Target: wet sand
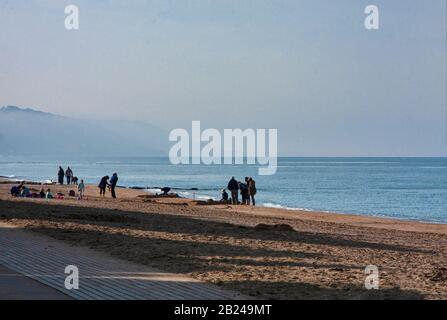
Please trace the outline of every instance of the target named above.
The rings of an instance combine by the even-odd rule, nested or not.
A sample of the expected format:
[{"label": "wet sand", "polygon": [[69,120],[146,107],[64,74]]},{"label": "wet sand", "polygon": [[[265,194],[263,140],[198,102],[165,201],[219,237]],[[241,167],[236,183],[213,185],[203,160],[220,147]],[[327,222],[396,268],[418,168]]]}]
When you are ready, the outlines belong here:
[{"label": "wet sand", "polygon": [[[126,260],[140,263],[170,272],[180,273],[258,298],[269,299],[447,299],[447,224],[432,224],[362,216],[225,205],[198,205],[189,199],[139,197],[147,194],[143,190],[117,189],[118,199],[100,198],[96,186],[87,186],[87,200],[81,201],[71,197],[63,200],[27,199],[12,198],[9,194],[10,184],[0,184],[0,220],[71,243],[92,248]],[[379,268],[379,290],[366,290],[364,268],[372,264]],[[68,195],[69,186],[51,186],[53,192],[61,191]]]}]

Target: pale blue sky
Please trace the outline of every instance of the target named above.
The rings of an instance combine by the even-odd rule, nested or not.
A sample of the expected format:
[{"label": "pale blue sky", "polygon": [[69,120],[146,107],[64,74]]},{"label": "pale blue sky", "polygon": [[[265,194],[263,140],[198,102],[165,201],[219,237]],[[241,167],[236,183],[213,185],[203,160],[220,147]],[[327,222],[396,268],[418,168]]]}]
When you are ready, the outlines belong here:
[{"label": "pale blue sky", "polygon": [[[47,111],[74,117],[143,120],[168,130],[178,127],[188,128],[193,120],[201,120],[203,127],[232,128],[277,128],[280,155],[351,156],[447,156],[446,73],[446,5],[444,0],[342,0],[270,1],[254,0],[146,1],[28,0],[0,1],[0,105],[34,106]],[[366,31],[363,25],[364,9],[367,4],[376,4],[380,10],[380,31]],[[64,6],[76,3],[80,9],[80,31],[67,31],[64,27]]]}]

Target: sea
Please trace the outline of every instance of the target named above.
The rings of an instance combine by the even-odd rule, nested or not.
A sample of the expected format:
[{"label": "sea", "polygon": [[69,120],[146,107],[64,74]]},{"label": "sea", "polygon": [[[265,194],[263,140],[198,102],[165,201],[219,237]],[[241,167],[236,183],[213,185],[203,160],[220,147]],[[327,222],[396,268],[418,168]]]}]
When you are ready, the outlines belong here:
[{"label": "sea", "polygon": [[180,196],[198,199],[219,199],[221,189],[226,187],[229,179],[233,176],[242,181],[248,175],[255,179],[258,192],[256,198],[259,206],[297,210],[319,211],[385,217],[439,223],[447,223],[447,158],[359,158],[283,157],[278,159],[278,168],[276,174],[269,176],[259,176],[257,165],[172,165],[168,158],[156,157],[101,157],[87,156],[79,157],[35,156],[0,156],[0,176],[18,180],[23,179],[35,181],[56,181],[59,164],[65,169],[69,165],[77,177],[88,183],[97,184],[101,177],[117,172],[119,177],[118,186],[143,188],[150,192],[159,192],[159,188],[167,186],[173,188]]}]

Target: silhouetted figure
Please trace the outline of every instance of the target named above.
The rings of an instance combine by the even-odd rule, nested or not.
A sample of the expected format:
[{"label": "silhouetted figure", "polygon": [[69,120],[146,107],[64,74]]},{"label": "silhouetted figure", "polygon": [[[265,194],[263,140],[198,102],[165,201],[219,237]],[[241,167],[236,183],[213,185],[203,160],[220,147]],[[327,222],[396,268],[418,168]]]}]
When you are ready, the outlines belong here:
[{"label": "silhouetted figure", "polygon": [[227,188],[230,191],[233,205],[237,205],[238,203],[238,192],[239,188],[238,183],[235,179],[236,178],[232,177],[229,182]]},{"label": "silhouetted figure", "polygon": [[64,169],[60,166],[59,165],[58,178],[58,183],[62,185],[64,182],[64,174],[65,176]]},{"label": "silhouetted figure", "polygon": [[256,186],[255,180],[251,177],[247,178],[246,178],[248,189],[248,195],[247,204],[250,205],[250,197],[251,199],[252,205],[255,206],[255,196],[257,191]]},{"label": "silhouetted figure", "polygon": [[225,189],[222,189],[221,192],[221,202],[227,202],[229,200],[229,196]]},{"label": "silhouetted figure", "polygon": [[164,187],[160,189],[163,193],[162,195],[165,196],[167,196],[169,192],[170,190],[171,192],[171,188],[169,187]]},{"label": "silhouetted figure", "polygon": [[117,182],[118,182],[118,178],[117,173],[113,173],[112,177],[110,179],[109,184],[110,182],[110,187],[112,198],[116,198],[115,189]]},{"label": "silhouetted figure", "polygon": [[248,187],[245,183],[239,182],[238,183],[242,200],[242,204],[248,204]]},{"label": "silhouetted figure", "polygon": [[82,200],[83,200],[84,196],[85,185],[84,184],[84,180],[81,179],[81,181],[78,186],[79,195],[79,199]]},{"label": "silhouetted figure", "polygon": [[21,188],[20,184],[19,186],[13,186],[10,190],[11,196],[16,197],[20,195]]},{"label": "silhouetted figure", "polygon": [[70,185],[72,177],[73,177],[73,172],[69,166],[65,172],[66,179],[67,181],[67,185]]},{"label": "silhouetted figure", "polygon": [[105,196],[106,187],[109,185],[108,179],[109,181],[109,176],[105,176],[103,177],[102,177],[98,186],[100,190],[100,196]]}]

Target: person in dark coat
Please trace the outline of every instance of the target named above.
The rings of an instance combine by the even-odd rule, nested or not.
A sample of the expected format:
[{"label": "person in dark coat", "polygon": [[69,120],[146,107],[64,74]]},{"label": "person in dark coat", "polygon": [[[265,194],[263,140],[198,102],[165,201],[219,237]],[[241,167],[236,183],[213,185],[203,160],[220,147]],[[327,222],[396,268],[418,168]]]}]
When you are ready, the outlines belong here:
[{"label": "person in dark coat", "polygon": [[253,206],[255,206],[255,196],[257,191],[256,186],[255,180],[251,177],[246,177],[245,179],[248,189],[248,195],[247,204],[250,205],[250,199],[251,201]]},{"label": "person in dark coat", "polygon": [[238,183],[239,187],[243,205],[248,204],[248,187],[245,183],[239,182]]},{"label": "person in dark coat", "polygon": [[67,181],[67,185],[70,185],[71,184],[71,180],[73,176],[73,172],[69,166],[65,172],[66,179]]},{"label": "person in dark coat", "polygon": [[64,178],[65,174],[64,169],[60,166],[59,165],[58,178],[58,183],[62,185],[64,182]]},{"label": "person in dark coat", "polygon": [[225,189],[222,189],[221,192],[221,202],[225,202],[225,203],[229,200],[229,196]]},{"label": "person in dark coat", "polygon": [[13,186],[10,191],[11,195],[14,197],[16,197],[20,195],[21,187],[21,185],[17,186]]},{"label": "person in dark coat", "polygon": [[238,203],[238,192],[239,188],[238,183],[235,179],[236,178],[232,177],[229,182],[227,188],[230,191],[233,205],[237,205]]},{"label": "person in dark coat", "polygon": [[169,192],[170,190],[171,192],[171,188],[169,187],[164,187],[160,189],[163,193],[162,195],[165,196],[167,196]]},{"label": "person in dark coat", "polygon": [[108,179],[109,181],[109,176],[105,176],[103,177],[102,177],[98,186],[100,190],[100,196],[105,196],[106,187],[109,185]]},{"label": "person in dark coat", "polygon": [[112,177],[111,177],[109,182],[110,186],[110,187],[112,198],[116,198],[115,189],[116,185],[118,181],[118,178],[117,173],[113,173]]}]

